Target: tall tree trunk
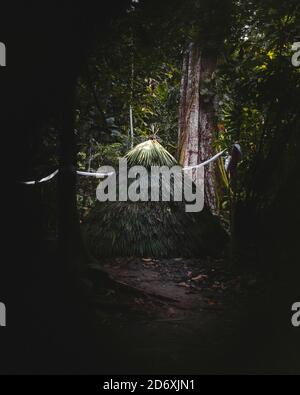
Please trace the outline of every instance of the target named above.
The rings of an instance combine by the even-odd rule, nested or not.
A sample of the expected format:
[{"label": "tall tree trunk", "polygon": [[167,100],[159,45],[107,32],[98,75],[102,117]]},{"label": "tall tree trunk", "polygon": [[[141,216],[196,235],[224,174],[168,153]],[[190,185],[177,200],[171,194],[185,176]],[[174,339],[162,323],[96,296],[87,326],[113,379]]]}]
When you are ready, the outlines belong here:
[{"label": "tall tree trunk", "polygon": [[[217,58],[216,53],[210,50],[202,49],[197,44],[191,43],[186,51],[183,62],[182,78],[181,82],[179,118],[178,149],[178,156],[180,164],[187,166],[196,165],[204,161],[213,155],[212,140],[216,125],[213,88],[213,74],[216,68]],[[213,163],[206,166],[205,171],[205,203],[214,213],[217,205],[216,200],[215,181],[215,164]]]},{"label": "tall tree trunk", "polygon": [[75,94],[73,89],[70,89],[65,100],[64,111],[62,115],[62,121],[60,137],[60,161],[59,184],[59,252],[65,269],[65,274],[70,281],[78,279],[79,273],[81,269],[82,263],[85,258],[85,250],[81,236],[80,227],[77,209],[76,192],[76,166],[77,162],[76,155],[76,146],[74,130],[74,98]]}]

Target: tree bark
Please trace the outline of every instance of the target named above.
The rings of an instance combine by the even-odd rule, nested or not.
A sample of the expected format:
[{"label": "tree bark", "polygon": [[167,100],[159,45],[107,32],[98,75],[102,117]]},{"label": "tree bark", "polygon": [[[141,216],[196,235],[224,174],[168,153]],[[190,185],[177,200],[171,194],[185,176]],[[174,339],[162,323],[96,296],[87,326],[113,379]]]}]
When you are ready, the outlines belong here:
[{"label": "tree bark", "polygon": [[[178,155],[179,163],[184,166],[196,165],[204,161],[209,158],[214,154],[212,144],[213,135],[216,129],[216,121],[214,104],[213,83],[213,73],[215,72],[217,61],[217,57],[215,52],[210,50],[202,49],[197,44],[191,43],[186,51],[183,62],[180,96],[178,147]],[[211,163],[205,167],[205,204],[209,207],[212,212],[216,211],[217,205],[215,186],[215,164]]]},{"label": "tree bark", "polygon": [[62,119],[60,137],[60,165],[58,189],[59,207],[59,250],[66,276],[70,281],[78,279],[81,269],[83,260],[86,258],[85,250],[81,234],[77,209],[76,190],[76,166],[77,162],[76,153],[76,145],[74,129],[74,90],[70,88],[70,92],[66,96],[64,110],[64,114],[62,114]]}]

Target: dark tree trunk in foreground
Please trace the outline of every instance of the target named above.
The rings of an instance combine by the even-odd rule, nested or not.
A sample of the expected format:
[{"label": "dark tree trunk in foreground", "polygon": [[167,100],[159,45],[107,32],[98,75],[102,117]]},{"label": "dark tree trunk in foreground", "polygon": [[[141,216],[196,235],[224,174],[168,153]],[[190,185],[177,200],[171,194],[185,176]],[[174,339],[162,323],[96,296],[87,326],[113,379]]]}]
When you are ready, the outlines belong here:
[{"label": "dark tree trunk in foreground", "polygon": [[86,257],[80,229],[80,225],[78,216],[76,196],[76,168],[77,164],[76,153],[76,145],[74,129],[74,90],[70,89],[65,99],[64,112],[62,119],[60,134],[60,158],[59,185],[58,191],[59,195],[59,247],[60,257],[62,261],[66,276],[70,279],[78,279],[82,264]]},{"label": "dark tree trunk in foreground", "polygon": [[[187,166],[196,165],[210,158],[214,153],[212,146],[212,142],[213,134],[216,128],[213,87],[213,74],[216,68],[217,57],[214,51],[202,49],[192,42],[184,55],[180,96],[178,148],[178,156],[180,164]],[[215,163],[205,166],[205,203],[213,213],[217,207],[215,187]]]}]

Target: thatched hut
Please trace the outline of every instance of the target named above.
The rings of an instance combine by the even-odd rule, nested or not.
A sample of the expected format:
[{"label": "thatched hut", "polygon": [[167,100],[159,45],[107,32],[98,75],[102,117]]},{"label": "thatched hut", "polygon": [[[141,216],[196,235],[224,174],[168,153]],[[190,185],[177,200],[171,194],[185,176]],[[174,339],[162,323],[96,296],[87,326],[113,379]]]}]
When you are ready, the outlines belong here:
[{"label": "thatched hut", "polygon": [[[139,201],[135,202],[128,201],[102,202],[97,201],[86,221],[85,232],[87,245],[94,256],[126,256],[159,257],[193,256],[219,254],[224,248],[226,236],[217,219],[206,209],[198,213],[186,213],[185,208],[185,202],[176,202],[172,200],[168,202]],[[144,143],[137,145],[125,156],[129,166],[142,165],[148,169],[152,166],[164,166],[171,167],[177,164],[176,159],[155,140],[149,140]]]}]

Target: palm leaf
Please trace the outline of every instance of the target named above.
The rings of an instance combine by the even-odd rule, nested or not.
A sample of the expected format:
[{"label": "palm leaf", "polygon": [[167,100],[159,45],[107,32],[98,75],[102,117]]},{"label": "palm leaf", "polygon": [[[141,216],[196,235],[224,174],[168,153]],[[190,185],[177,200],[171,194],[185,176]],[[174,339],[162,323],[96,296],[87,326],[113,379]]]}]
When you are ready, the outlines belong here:
[{"label": "palm leaf", "polygon": [[158,141],[154,140],[148,140],[136,146],[125,155],[129,166],[135,166],[139,165],[148,168],[152,166],[166,166],[171,167],[177,164],[176,160]]}]

